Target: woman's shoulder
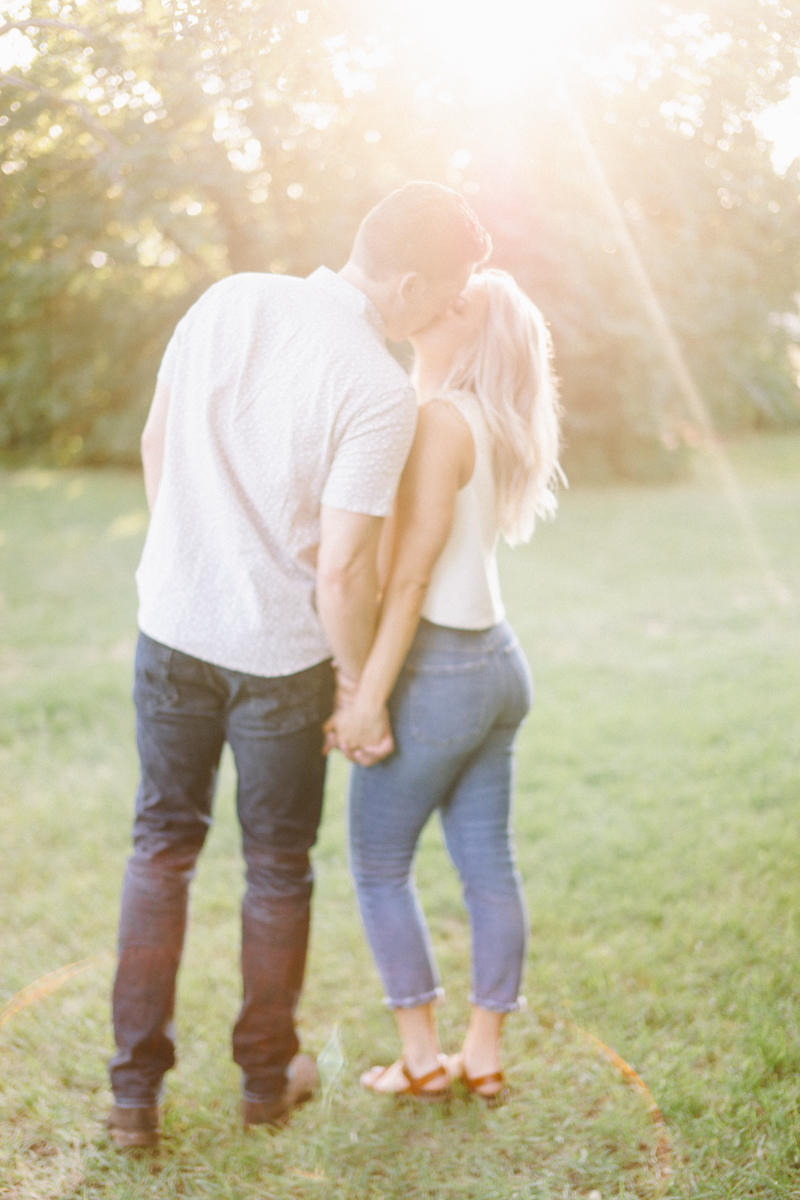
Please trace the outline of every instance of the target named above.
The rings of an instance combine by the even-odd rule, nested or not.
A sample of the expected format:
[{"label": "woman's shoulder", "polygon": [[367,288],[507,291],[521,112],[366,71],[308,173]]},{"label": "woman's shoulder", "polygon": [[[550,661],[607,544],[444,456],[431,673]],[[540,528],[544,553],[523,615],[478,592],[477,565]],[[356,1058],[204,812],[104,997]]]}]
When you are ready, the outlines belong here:
[{"label": "woman's shoulder", "polygon": [[459,400],[461,393],[449,393],[439,396],[434,396],[421,405],[418,417],[418,428],[425,434],[429,432],[432,436],[449,431],[451,435],[458,432],[465,438],[472,434],[471,422]]},{"label": "woman's shoulder", "polygon": [[454,404],[448,397],[434,397],[423,404],[419,414],[416,441],[419,454],[427,459],[439,461],[440,466],[448,463],[458,468],[458,488],[462,488],[473,474],[476,451],[473,424],[462,409]]},{"label": "woman's shoulder", "polygon": [[445,394],[436,401],[449,411],[452,419],[467,427],[473,439],[483,442],[490,437],[489,430],[481,403],[474,393],[467,391],[453,391]]}]

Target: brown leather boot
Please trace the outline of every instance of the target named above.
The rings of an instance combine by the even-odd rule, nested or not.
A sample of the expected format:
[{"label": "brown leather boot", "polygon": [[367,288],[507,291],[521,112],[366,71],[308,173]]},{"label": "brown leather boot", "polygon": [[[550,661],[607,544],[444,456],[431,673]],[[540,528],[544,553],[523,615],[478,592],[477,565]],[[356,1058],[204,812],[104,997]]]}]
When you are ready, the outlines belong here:
[{"label": "brown leather boot", "polygon": [[127,1149],[158,1146],[160,1138],[160,1126],[159,1109],[155,1107],[138,1107],[132,1108],[113,1105],[107,1120],[107,1129],[116,1147],[121,1150]]},{"label": "brown leather boot", "polygon": [[257,1125],[280,1126],[286,1124],[293,1109],[309,1100],[318,1086],[319,1080],[315,1060],[307,1054],[298,1054],[291,1061],[287,1069],[287,1083],[281,1095],[271,1100],[259,1101],[251,1101],[246,1099],[242,1101],[242,1116],[245,1130]]}]

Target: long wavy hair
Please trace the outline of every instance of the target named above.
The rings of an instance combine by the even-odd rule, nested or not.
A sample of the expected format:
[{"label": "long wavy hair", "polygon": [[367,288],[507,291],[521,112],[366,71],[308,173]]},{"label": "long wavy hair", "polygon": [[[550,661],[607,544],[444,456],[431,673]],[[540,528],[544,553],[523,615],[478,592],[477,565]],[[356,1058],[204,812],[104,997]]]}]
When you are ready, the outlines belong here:
[{"label": "long wavy hair", "polygon": [[490,268],[475,276],[473,284],[485,289],[488,299],[487,316],[474,340],[459,352],[439,394],[469,392],[478,399],[492,440],[499,530],[511,546],[530,540],[537,519],[554,515],[557,507],[556,488],[559,480],[567,483],[558,461],[560,443],[558,386],[552,365],[552,341],[541,313],[508,272]]}]

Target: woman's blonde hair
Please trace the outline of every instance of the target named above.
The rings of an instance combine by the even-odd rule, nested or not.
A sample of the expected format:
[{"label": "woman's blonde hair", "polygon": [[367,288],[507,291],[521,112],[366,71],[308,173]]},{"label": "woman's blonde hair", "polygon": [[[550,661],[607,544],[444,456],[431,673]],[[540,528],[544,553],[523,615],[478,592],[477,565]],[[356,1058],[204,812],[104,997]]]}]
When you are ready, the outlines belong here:
[{"label": "woman's blonde hair", "polygon": [[558,462],[560,409],[557,382],[552,366],[552,342],[541,313],[508,273],[490,268],[475,276],[472,286],[479,285],[486,290],[488,302],[487,316],[476,338],[458,354],[440,394],[469,391],[478,399],[492,439],[499,528],[509,545],[529,541],[537,519],[554,515],[557,505],[556,486],[559,479],[566,482]]}]

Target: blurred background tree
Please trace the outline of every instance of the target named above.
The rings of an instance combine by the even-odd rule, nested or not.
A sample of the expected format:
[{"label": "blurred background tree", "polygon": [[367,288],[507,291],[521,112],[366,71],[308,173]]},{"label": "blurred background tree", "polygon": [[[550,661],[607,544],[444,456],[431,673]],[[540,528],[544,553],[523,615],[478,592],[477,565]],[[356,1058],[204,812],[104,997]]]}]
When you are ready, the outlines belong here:
[{"label": "blurred background tree", "polygon": [[[483,86],[480,52],[470,69],[459,38],[477,6],[439,1],[443,36],[436,37],[435,0],[320,0],[303,9],[282,0],[33,0],[26,4],[2,2],[0,101],[0,312],[0,450],[6,461],[133,462],[158,363],[174,324],[203,289],[230,271],[265,270],[306,275],[321,262],[340,267],[362,215],[387,191],[411,178],[431,178],[462,190],[494,234],[496,262],[512,271],[541,307],[553,327],[566,407],[569,468],[578,475],[667,476],[681,465],[680,446],[693,435],[565,116],[562,83],[567,82],[664,306],[720,427],[727,431],[797,421],[800,412],[788,349],[800,283],[798,161],[781,177],[773,169],[757,115],[784,96],[797,67],[800,26],[790,5],[764,0],[717,0],[703,5],[627,0],[592,5],[562,46],[561,67],[533,54],[523,87]],[[530,35],[530,3],[505,6],[520,17],[520,38]]]}]

